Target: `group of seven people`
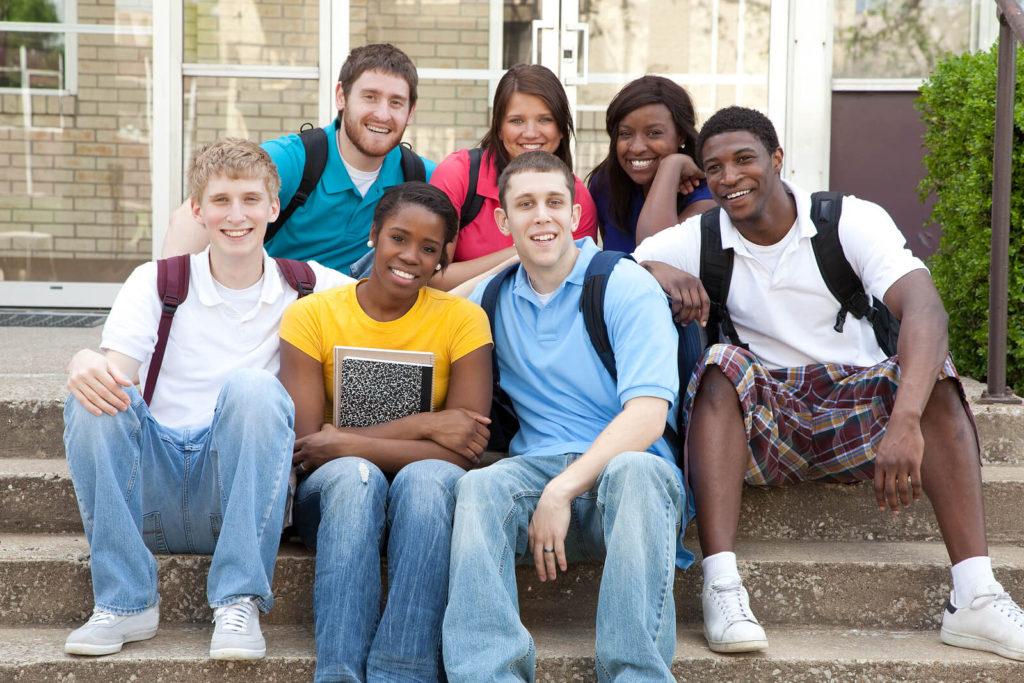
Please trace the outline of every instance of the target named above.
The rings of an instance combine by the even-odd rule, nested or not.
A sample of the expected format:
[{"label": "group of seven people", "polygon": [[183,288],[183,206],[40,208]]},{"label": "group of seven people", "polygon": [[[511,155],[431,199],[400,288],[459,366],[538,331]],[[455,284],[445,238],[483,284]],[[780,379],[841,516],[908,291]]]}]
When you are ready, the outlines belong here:
[{"label": "group of seven people", "polygon": [[[704,635],[714,652],[764,651],[767,635],[750,609],[734,550],[743,484],[777,486],[808,480],[873,481],[878,508],[895,512],[928,495],[952,563],[952,590],[942,617],[942,641],[1024,661],[1024,614],[994,578],[986,542],[977,433],[947,348],[946,314],[929,276],[883,208],[850,196],[833,201],[833,221],[821,220],[821,200],[781,178],[783,154],[770,120],[756,111],[733,106],[715,113],[697,133],[691,98],[669,80],[649,75],[628,84],[608,106],[609,154],[585,184],[572,173],[570,108],[558,79],[541,65],[515,65],[497,84],[491,126],[476,150],[458,150],[438,165],[420,160],[427,183],[408,180],[401,140],[416,103],[416,67],[391,45],[368,45],[352,51],[336,84],[337,121],[323,129],[327,156],[313,191],[300,190],[310,166],[305,142],[294,134],[262,144],[226,138],[196,153],[189,171],[189,199],[174,214],[163,261],[140,265],[123,285],[103,329],[100,351],[81,350],[69,362],[65,447],[91,555],[94,613],[66,639],[66,653],[103,656],[156,634],[159,616],[156,553],[210,553],[207,599],[215,614],[210,656],[250,660],[266,653],[258,615],[271,609],[275,559],[285,523],[316,553],[313,603],[318,681],[533,681],[536,649],[519,616],[515,564],[531,563],[541,581],[554,580],[575,559],[601,560],[595,663],[598,680],[670,680],[676,640],[674,577],[694,559],[682,546],[682,534],[695,511],[702,554]],[[433,410],[367,427],[337,428],[332,421],[334,349],[336,345],[433,352]],[[896,348],[885,351],[872,314],[847,309],[820,265],[814,239],[831,224],[839,250],[868,297],[883,303],[900,324]],[[608,265],[599,310],[609,348],[600,354],[581,302],[602,259],[597,234],[607,250],[633,253]],[[492,430],[492,391],[497,386],[519,421],[506,458],[481,468]],[[717,343],[683,363],[680,349],[698,346],[703,325]],[[264,237],[284,206],[290,215],[264,249]],[[709,288],[709,262],[728,265]],[[382,605],[381,557],[386,557],[387,593]],[[296,282],[295,261],[307,261],[305,281]]]}]

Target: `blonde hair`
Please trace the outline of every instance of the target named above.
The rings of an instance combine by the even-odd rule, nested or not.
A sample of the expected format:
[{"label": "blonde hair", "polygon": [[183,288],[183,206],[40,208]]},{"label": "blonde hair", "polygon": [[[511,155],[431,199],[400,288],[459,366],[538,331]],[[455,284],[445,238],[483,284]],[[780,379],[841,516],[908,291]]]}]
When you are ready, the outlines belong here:
[{"label": "blonde hair", "polygon": [[276,167],[266,151],[253,142],[238,138],[223,138],[200,149],[193,157],[188,172],[188,182],[189,196],[196,202],[200,202],[207,186],[211,178],[220,175],[233,179],[255,179],[263,181],[271,199],[277,198],[280,187],[280,180]]}]

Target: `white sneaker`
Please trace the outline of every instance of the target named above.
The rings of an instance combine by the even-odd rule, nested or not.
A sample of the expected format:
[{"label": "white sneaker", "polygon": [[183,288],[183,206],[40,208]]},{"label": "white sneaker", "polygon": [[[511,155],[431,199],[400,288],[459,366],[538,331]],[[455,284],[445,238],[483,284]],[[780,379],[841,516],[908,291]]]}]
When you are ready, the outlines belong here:
[{"label": "white sneaker", "polygon": [[157,631],[159,619],[159,604],[137,614],[125,616],[113,614],[95,607],[91,617],[85,624],[72,632],[66,640],[64,650],[69,654],[98,656],[120,652],[124,643],[146,640],[154,637]]},{"label": "white sneaker", "polygon": [[266,653],[266,644],[259,625],[259,612],[252,598],[245,597],[232,604],[215,609],[213,619],[215,626],[210,647],[210,657],[214,659],[231,660],[246,660],[263,658]]},{"label": "white sneaker", "polygon": [[765,632],[750,609],[748,595],[738,576],[727,577],[714,580],[704,588],[702,596],[704,627],[704,635],[711,650],[716,652],[727,653],[762,651],[769,647]]},{"label": "white sneaker", "polygon": [[1003,589],[1001,585],[997,583],[977,588],[969,607],[953,608],[951,598],[944,610],[940,635],[942,642],[953,646],[990,652],[1012,659],[1024,661],[1024,612]]}]

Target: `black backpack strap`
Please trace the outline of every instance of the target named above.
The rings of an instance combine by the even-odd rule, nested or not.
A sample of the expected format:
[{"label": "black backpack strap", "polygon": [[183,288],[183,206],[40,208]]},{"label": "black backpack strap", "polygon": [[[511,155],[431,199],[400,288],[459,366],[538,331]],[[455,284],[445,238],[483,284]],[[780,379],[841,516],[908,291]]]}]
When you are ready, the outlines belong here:
[{"label": "black backpack strap", "polygon": [[[288,204],[280,213],[277,219],[268,225],[263,242],[268,243],[296,210],[304,205],[317,186],[326,166],[329,140],[327,134],[323,129],[314,127],[307,123],[300,131],[299,136],[305,152],[305,160],[301,179],[298,188]],[[336,119],[335,128],[340,124]]]},{"label": "black backpack strap", "polygon": [[605,296],[609,277],[618,262],[624,258],[633,260],[631,256],[622,252],[612,251],[599,251],[592,259],[586,270],[580,301],[580,307],[585,327],[592,345],[601,361],[613,380],[617,380],[617,372],[615,359],[604,315]]},{"label": "black backpack strap", "polygon": [[399,145],[401,156],[401,168],[404,181],[407,182],[413,181],[426,182],[426,171],[424,162],[414,151],[410,144],[402,141]]},{"label": "black backpack strap", "polygon": [[839,222],[841,217],[843,194],[834,192],[817,192],[812,194],[811,218],[817,229],[817,234],[810,239],[819,270],[828,289],[841,304],[834,327],[835,332],[842,333],[847,313],[852,314],[857,320],[867,317],[872,326],[876,340],[887,357],[895,354],[900,324],[883,302],[868,295],[845,255],[839,236]]},{"label": "black backpack strap", "polygon": [[280,258],[274,258],[281,273],[291,288],[295,290],[298,294],[299,299],[313,292],[316,284],[316,276],[311,266],[307,262],[290,259]]},{"label": "black backpack strap", "polygon": [[482,148],[477,147],[468,150],[470,164],[466,196],[460,214],[460,229],[465,227],[474,220],[479,213],[484,203],[484,198],[477,193],[478,184],[483,152]]},{"label": "black backpack strap", "polygon": [[150,404],[152,399],[168,341],[172,321],[177,309],[185,300],[188,294],[190,269],[190,255],[186,254],[157,261],[157,291],[161,300],[162,310],[157,333],[157,340],[148,370],[143,396],[145,403]]},{"label": "black backpack strap", "polygon": [[861,281],[846,258],[840,241],[838,228],[842,209],[842,194],[833,192],[817,192],[812,194],[811,219],[817,229],[817,234],[810,239],[819,270],[827,287],[840,304],[840,308],[834,327],[836,332],[842,333],[847,313],[851,314],[858,319],[868,316],[871,320],[871,298],[866,294]]},{"label": "black backpack strap", "polygon": [[724,249],[721,242],[720,209],[716,207],[703,213],[701,219],[701,239],[699,276],[710,301],[709,319],[706,327],[708,344],[720,343],[723,333],[731,344],[745,348],[749,348],[739,338],[726,305],[732,276],[734,253],[732,249]]}]

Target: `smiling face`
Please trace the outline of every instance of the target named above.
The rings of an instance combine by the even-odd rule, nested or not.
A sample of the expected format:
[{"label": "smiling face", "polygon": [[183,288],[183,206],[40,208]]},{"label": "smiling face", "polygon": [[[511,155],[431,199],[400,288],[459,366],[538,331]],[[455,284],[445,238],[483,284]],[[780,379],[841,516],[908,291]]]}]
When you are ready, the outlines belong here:
[{"label": "smiling face", "polygon": [[557,121],[542,99],[533,95],[517,92],[510,97],[507,110],[501,124],[499,137],[510,158],[514,158],[525,152],[540,150],[553,153],[557,150],[562,138]]},{"label": "smiling face", "polygon": [[574,231],[578,225],[580,217],[580,205],[574,205],[564,173],[555,172],[523,171],[509,177],[502,201],[504,209],[496,209],[495,218],[501,231],[512,238],[520,259],[532,277],[535,272],[557,270],[575,259]]},{"label": "smiling face", "polygon": [[378,166],[383,157],[400,142],[413,110],[410,103],[409,84],[405,79],[399,76],[371,70],[361,74],[351,86],[346,96],[340,82],[336,88],[336,105],[342,116],[342,132],[357,153],[363,156],[363,160],[345,159],[358,167],[368,164],[371,168]]},{"label": "smiling face", "polygon": [[638,108],[624,116],[616,130],[616,156],[619,164],[632,181],[645,188],[649,187],[655,177],[660,159],[670,154],[678,152],[683,139],[678,133],[668,108],[662,104],[650,104]]},{"label": "smiling face", "polygon": [[396,209],[382,219],[380,225],[375,225],[372,234],[376,249],[372,277],[387,291],[399,298],[406,298],[429,282],[441,260],[445,234],[444,220],[436,213],[418,204],[398,204]]},{"label": "smiling face", "polygon": [[708,185],[715,199],[726,212],[735,226],[755,226],[761,219],[769,202],[785,197],[785,190],[780,178],[783,156],[781,147],[769,152],[759,138],[747,131],[730,131],[710,137],[704,142],[702,152],[703,165]]},{"label": "smiling face", "polygon": [[254,253],[262,253],[263,239],[268,223],[276,219],[280,208],[277,196],[271,197],[263,179],[257,178],[230,178],[224,175],[215,175],[210,178],[199,202],[191,201],[193,217],[206,228],[212,250],[232,258],[244,257]]}]

